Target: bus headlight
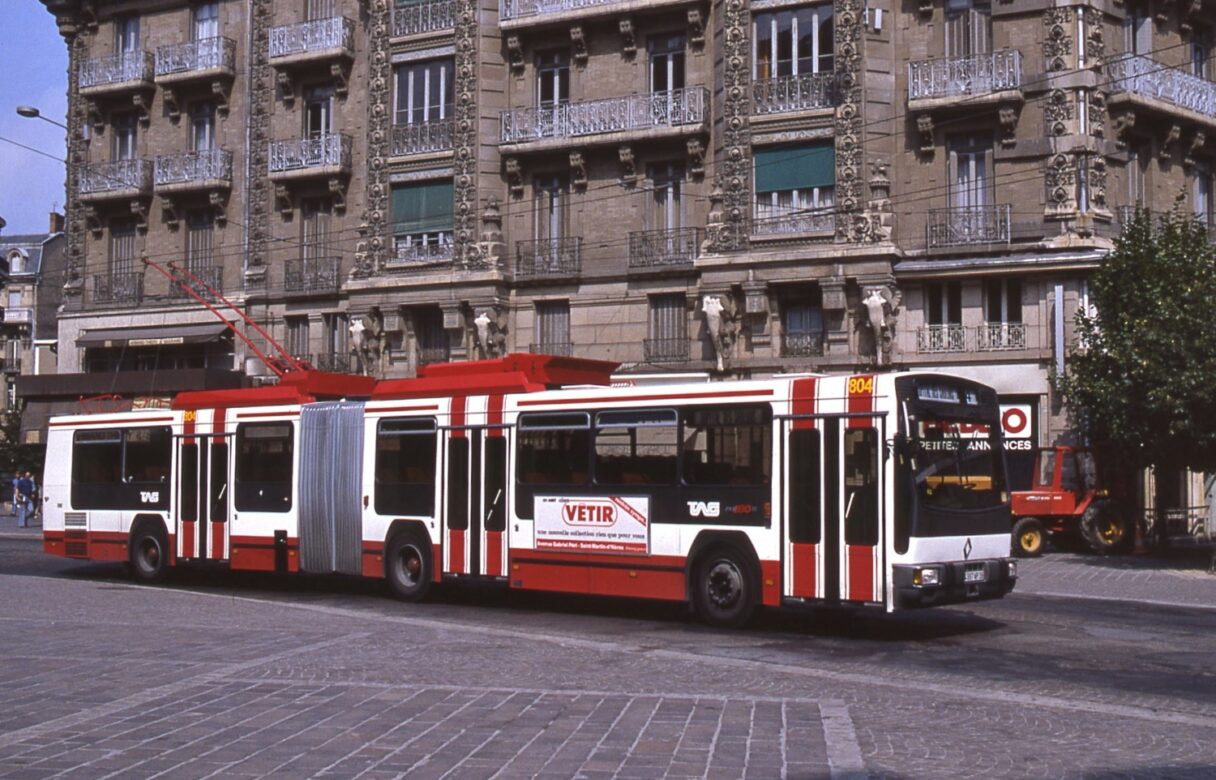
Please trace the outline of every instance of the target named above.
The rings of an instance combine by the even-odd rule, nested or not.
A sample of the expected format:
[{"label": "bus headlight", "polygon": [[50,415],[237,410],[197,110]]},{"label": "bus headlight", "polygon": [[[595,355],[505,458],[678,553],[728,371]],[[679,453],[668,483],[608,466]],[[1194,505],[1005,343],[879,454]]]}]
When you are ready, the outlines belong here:
[{"label": "bus headlight", "polygon": [[941,585],[941,571],[936,567],[917,568],[913,574],[913,585],[918,587],[933,586]]},{"label": "bus headlight", "polygon": [[1007,574],[1008,578],[1013,579],[1017,579],[1017,561],[1013,560],[1006,561],[1007,569]]}]

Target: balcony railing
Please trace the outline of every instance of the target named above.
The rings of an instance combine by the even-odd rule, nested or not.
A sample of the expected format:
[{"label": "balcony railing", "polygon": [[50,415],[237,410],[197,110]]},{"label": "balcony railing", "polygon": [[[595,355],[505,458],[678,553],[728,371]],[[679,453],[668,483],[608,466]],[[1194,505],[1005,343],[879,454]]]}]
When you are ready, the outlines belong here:
[{"label": "balcony railing", "polygon": [[299,294],[336,293],[340,285],[340,257],[320,257],[315,258],[288,260],[285,265],[284,288],[286,293]]},{"label": "balcony railing", "polygon": [[33,322],[33,309],[29,307],[10,307],[0,313],[0,321],[7,324],[29,324]]},{"label": "balcony railing", "polygon": [[79,89],[83,90],[140,81],[153,82],[153,58],[150,52],[142,51],[125,52],[84,61],[79,65]]},{"label": "balcony railing", "polygon": [[679,338],[648,338],[643,340],[644,356],[646,362],[656,363],[688,361],[690,353],[690,345],[687,337]]},{"label": "balcony railing", "polygon": [[79,194],[84,195],[92,195],[110,193],[124,193],[130,191],[147,192],[151,190],[153,165],[148,161],[141,159],[133,159],[89,164],[81,167],[78,179]]},{"label": "balcony railing", "polygon": [[783,357],[808,357],[823,356],[824,338],[822,333],[798,332],[785,332],[782,339],[781,353]]},{"label": "balcony railing", "polygon": [[448,362],[450,358],[449,349],[445,346],[432,347],[418,346],[416,353],[416,361],[418,365],[423,365]]},{"label": "balcony railing", "polygon": [[180,44],[157,47],[155,55],[155,74],[157,78],[169,77],[193,73],[220,70],[233,71],[235,63],[235,41],[221,37],[213,37]]},{"label": "balcony railing", "polygon": [[1021,88],[1021,56],[1018,50],[1003,50],[982,54],[910,62],[908,66],[909,100],[981,95]]},{"label": "balcony railing", "polygon": [[570,278],[579,276],[581,268],[581,236],[517,242],[516,278]]},{"label": "balcony railing", "polygon": [[446,151],[454,148],[453,137],[454,121],[450,118],[412,124],[393,125],[392,134],[391,155],[396,156]]},{"label": "balcony railing", "polygon": [[182,278],[181,284],[171,285],[169,296],[174,299],[186,299],[192,301],[196,300],[187,290],[187,288],[199,297],[205,300],[213,300],[215,296],[211,293],[223,293],[223,267],[218,265],[211,265],[195,268],[189,268],[189,273],[198,279],[196,281],[187,277]]},{"label": "balcony railing", "polygon": [[157,188],[178,185],[218,181],[231,182],[232,174],[232,154],[219,148],[205,151],[165,155],[156,158],[154,168],[154,183]]},{"label": "balcony railing", "polygon": [[1106,66],[1111,92],[1126,92],[1154,99],[1211,117],[1216,117],[1216,83],[1175,68],[1168,67],[1144,56],[1128,54],[1110,60]]},{"label": "balcony railing", "polygon": [[1018,350],[1026,348],[1026,327],[1024,323],[985,323],[977,328],[977,349],[981,351],[991,351]]},{"label": "balcony railing", "polygon": [[752,113],[757,114],[771,114],[833,107],[836,103],[835,75],[830,72],[824,72],[781,77],[768,80],[754,82],[752,88]]},{"label": "balcony railing", "polygon": [[505,20],[557,14],[586,8],[613,5],[621,0],[500,0],[500,19]]},{"label": "balcony railing", "polygon": [[455,28],[455,0],[422,0],[394,7],[392,14],[392,37],[399,37]]},{"label": "balcony railing", "polygon": [[965,330],[962,324],[947,324],[945,325],[931,325],[923,326],[917,330],[917,347],[919,353],[948,353],[965,351]]},{"label": "balcony railing", "polygon": [[352,144],[350,135],[332,133],[310,138],[271,142],[269,149],[269,172],[273,174],[307,170],[313,168],[335,168],[348,169],[350,165]]},{"label": "balcony railing", "polygon": [[835,234],[835,213],[829,208],[810,211],[797,210],[786,214],[760,217],[753,220],[751,231],[754,236],[775,236],[814,233]]},{"label": "balcony railing", "polygon": [[269,36],[269,58],[295,57],[301,55],[314,54],[340,49],[348,53],[353,53],[354,25],[352,21],[344,17],[333,17],[325,19],[315,20],[271,28]]},{"label": "balcony railing", "polygon": [[330,353],[326,354],[318,354],[313,357],[312,364],[318,371],[337,373],[353,373],[355,369],[354,361],[349,353]]},{"label": "balcony railing", "polygon": [[928,211],[927,244],[929,248],[998,243],[1008,243],[1010,239],[1010,223],[1011,207],[1008,203],[1000,205],[963,207],[947,209],[932,209]]},{"label": "balcony railing", "polygon": [[629,233],[629,268],[652,268],[690,265],[698,257],[700,244],[700,230],[696,228],[676,228],[669,229],[633,232]]},{"label": "balcony railing", "polygon": [[565,342],[555,342],[533,343],[529,344],[529,352],[533,354],[541,354],[568,357],[573,356],[573,346],[571,342],[567,341]]},{"label": "balcony railing", "polygon": [[507,144],[558,138],[571,138],[626,131],[632,131],[700,124],[705,122],[708,104],[708,91],[701,86],[684,89],[573,103],[560,103],[554,106],[512,109],[501,112],[501,142]]},{"label": "balcony railing", "polygon": [[143,301],[144,276],[142,272],[124,272],[95,275],[94,280],[92,301],[98,304],[113,304],[138,305]]},{"label": "balcony railing", "polygon": [[408,241],[398,241],[393,256],[389,259],[390,264],[405,266],[447,262],[451,261],[454,256],[454,244],[449,233],[446,240],[436,243],[429,243],[425,244]]}]

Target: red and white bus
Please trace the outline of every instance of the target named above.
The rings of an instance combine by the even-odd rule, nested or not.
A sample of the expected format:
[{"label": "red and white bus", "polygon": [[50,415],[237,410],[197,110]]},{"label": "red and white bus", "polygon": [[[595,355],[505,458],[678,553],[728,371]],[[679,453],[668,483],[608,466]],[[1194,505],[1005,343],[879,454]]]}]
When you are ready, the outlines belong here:
[{"label": "red and white bus", "polygon": [[512,588],[689,601],[707,623],[739,626],[761,605],[866,604],[892,609],[1003,597],[1016,583],[998,403],[993,389],[960,377],[918,372],[841,376],[795,375],[746,382],[612,383],[613,363],[547,356],[512,355],[496,360],[426,367],[419,378],[381,381],[305,371],[288,374],[278,386],[179,394],[169,409],[60,417],[50,420],[44,488],[45,551],[71,558],[128,562],[136,579],[155,582],[172,566],[198,561],[222,562],[232,569],[346,574],[385,578],[400,597],[416,601],[445,579],[490,579]]}]

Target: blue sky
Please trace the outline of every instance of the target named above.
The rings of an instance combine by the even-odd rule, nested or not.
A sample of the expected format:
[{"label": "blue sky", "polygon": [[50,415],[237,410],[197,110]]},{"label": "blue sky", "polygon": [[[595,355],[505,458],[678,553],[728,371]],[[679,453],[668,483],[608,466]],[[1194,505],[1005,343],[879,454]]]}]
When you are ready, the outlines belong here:
[{"label": "blue sky", "polygon": [[[67,55],[65,43],[58,33],[54,18],[38,0],[0,0],[0,137],[30,146],[62,159],[65,155],[64,131],[42,120],[19,117],[15,111],[17,105],[34,105],[46,116],[63,124],[66,115]],[[47,215],[54,208],[62,212],[65,198],[63,164],[0,140],[0,216],[8,222],[1,235],[43,232],[47,229]]]}]

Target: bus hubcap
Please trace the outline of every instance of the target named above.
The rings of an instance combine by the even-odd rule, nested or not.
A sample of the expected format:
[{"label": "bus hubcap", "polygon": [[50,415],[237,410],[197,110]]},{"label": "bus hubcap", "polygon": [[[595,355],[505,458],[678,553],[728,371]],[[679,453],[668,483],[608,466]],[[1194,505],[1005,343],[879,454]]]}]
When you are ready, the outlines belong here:
[{"label": "bus hubcap", "polygon": [[728,608],[739,600],[742,590],[742,578],[740,573],[734,565],[727,561],[722,561],[715,564],[709,572],[708,585],[708,592],[711,600],[714,605],[721,608]]},{"label": "bus hubcap", "polygon": [[417,550],[412,547],[408,547],[402,550],[399,559],[399,567],[402,579],[410,585],[414,585],[418,583],[422,568],[422,564]]},{"label": "bus hubcap", "polygon": [[143,546],[143,559],[146,568],[150,570],[156,569],[159,563],[160,553],[158,546],[153,540],[146,540]]}]

